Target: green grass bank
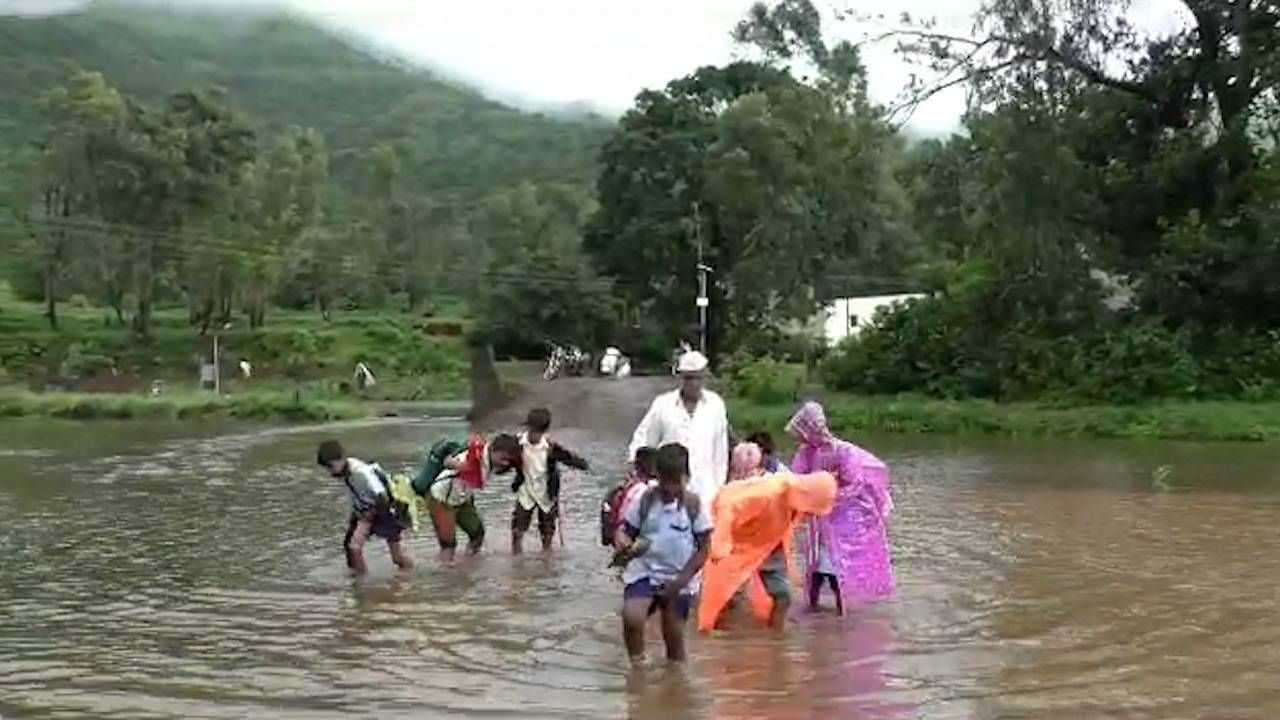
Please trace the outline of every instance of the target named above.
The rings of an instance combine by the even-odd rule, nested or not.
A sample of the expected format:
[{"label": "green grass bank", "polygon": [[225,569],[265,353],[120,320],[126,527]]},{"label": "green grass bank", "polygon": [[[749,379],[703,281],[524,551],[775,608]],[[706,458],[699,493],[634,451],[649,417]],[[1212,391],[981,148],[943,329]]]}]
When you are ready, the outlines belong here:
[{"label": "green grass bank", "polygon": [[[917,397],[867,397],[825,393],[823,400],[832,426],[836,433],[851,437],[861,433],[888,433],[1049,438],[1146,439],[1203,441],[1260,442],[1280,440],[1280,402],[1164,402],[1135,405],[1101,406],[1066,406],[1030,403],[998,403],[976,400],[948,401]],[[779,434],[797,404],[783,401],[760,402],[736,397],[729,400],[731,419],[738,430],[768,429]]]},{"label": "green grass bank", "polygon": [[375,405],[342,399],[300,396],[280,391],[262,391],[232,395],[216,395],[206,392],[180,392],[155,397],[131,394],[40,393],[18,392],[0,393],[0,418],[33,417],[48,417],[77,420],[170,419],[178,420],[214,416],[223,416],[246,419],[276,419],[300,422],[317,422],[365,417],[371,415]]},{"label": "green grass bank", "polygon": [[[468,398],[469,366],[462,335],[467,324],[456,307],[443,307],[434,315],[382,312],[337,312],[327,321],[314,311],[272,311],[264,328],[250,328],[239,318],[201,334],[181,307],[164,307],[156,312],[150,332],[144,337],[119,324],[110,311],[72,300],[61,305],[57,330],[50,327],[38,304],[18,300],[0,281],[0,416],[48,416],[81,418],[182,417],[221,413],[237,416],[319,420],[373,414],[376,408],[361,408],[365,401],[443,401]],[[211,357],[215,334],[219,345],[222,395],[199,391],[199,365]],[[366,361],[376,374],[377,384],[358,394],[352,386],[352,372],[357,362]],[[251,363],[251,377],[242,377],[238,365],[242,359]],[[158,398],[148,392],[157,380],[165,390]]]}]

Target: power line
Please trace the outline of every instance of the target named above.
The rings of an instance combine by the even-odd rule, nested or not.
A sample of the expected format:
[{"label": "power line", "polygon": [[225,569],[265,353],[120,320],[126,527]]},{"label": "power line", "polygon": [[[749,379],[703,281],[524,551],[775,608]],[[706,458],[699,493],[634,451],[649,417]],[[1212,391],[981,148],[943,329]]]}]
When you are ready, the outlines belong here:
[{"label": "power line", "polygon": [[[270,261],[284,263],[304,261],[318,264],[339,266],[362,262],[358,252],[346,252],[330,249],[305,248],[293,253],[283,249],[250,246],[233,237],[213,234],[205,230],[187,229],[174,231],[137,225],[86,219],[33,218],[23,221],[0,216],[0,224],[30,232],[32,226],[50,228],[78,235],[80,240],[89,235],[114,236],[124,239],[136,239],[139,235],[156,243],[151,249],[171,252],[187,260],[196,259],[205,254],[246,261]],[[511,284],[534,283],[597,287],[611,290],[613,282],[607,279],[593,279],[574,274],[532,270],[506,270],[489,268],[470,270],[461,274],[468,278],[487,279]],[[901,275],[840,273],[822,275],[823,282],[830,284],[871,284],[913,286],[921,284],[917,279]],[[310,226],[306,229],[330,229],[349,234],[358,229],[354,224]],[[392,271],[378,274],[373,263],[367,263],[366,274],[373,271],[375,276],[389,278],[400,277]],[[27,257],[38,257],[41,253],[38,248],[26,248]],[[436,268],[446,267],[453,258],[441,258]]]},{"label": "power line", "polygon": [[[342,265],[361,261],[357,254],[328,250],[306,249],[294,254],[271,248],[247,247],[233,239],[197,231],[167,231],[142,227],[84,221],[71,221],[56,219],[33,219],[23,222],[8,220],[10,226],[29,230],[30,225],[49,227],[71,233],[106,236],[113,235],[130,238],[140,235],[155,242],[153,249],[172,252],[189,260],[207,253],[220,257],[254,261],[265,260],[279,262],[308,261],[321,264]],[[487,269],[476,269],[461,273],[466,277],[472,277],[516,283],[535,283],[612,288],[612,281],[605,279],[584,277],[580,275],[542,271]],[[38,248],[26,248],[25,253],[31,258],[42,254]],[[447,267],[449,259],[441,259],[438,267]],[[370,263],[366,265],[371,271],[377,263]],[[384,276],[394,277],[392,270]],[[0,217],[0,224],[7,221]]]}]

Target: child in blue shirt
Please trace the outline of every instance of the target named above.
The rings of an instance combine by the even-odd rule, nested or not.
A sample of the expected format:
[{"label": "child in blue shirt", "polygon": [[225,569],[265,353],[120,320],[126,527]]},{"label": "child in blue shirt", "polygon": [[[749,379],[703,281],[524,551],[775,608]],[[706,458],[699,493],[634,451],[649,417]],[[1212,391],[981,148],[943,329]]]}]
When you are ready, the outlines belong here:
[{"label": "child in blue shirt", "polygon": [[701,506],[698,496],[685,488],[689,475],[687,450],[679,444],[668,444],[658,450],[656,460],[658,483],[627,508],[617,537],[617,547],[624,552],[632,548],[633,555],[624,570],[623,636],[632,663],[644,660],[645,624],[649,615],[660,611],[668,659],[677,663],[686,659],[684,636],[685,626],[698,591],[698,576],[706,561],[712,524],[708,509]]}]

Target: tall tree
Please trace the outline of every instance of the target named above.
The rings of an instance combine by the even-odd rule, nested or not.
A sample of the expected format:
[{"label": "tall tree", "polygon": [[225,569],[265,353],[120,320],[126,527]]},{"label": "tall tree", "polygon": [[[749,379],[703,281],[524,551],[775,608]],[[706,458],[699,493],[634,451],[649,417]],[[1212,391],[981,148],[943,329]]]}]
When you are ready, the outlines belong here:
[{"label": "tall tree", "polygon": [[131,290],[136,307],[132,325],[140,334],[148,333],[155,287],[171,266],[172,258],[187,250],[188,243],[220,243],[217,238],[202,232],[185,233],[225,205],[228,195],[240,182],[256,152],[255,135],[241,116],[226,104],[221,93],[178,92],[171,96],[162,111],[151,110],[137,103],[128,103],[125,128],[105,160],[99,202],[101,217],[114,225],[128,228],[130,235]]},{"label": "tall tree", "polygon": [[37,145],[35,164],[28,175],[31,179],[30,190],[20,212],[28,222],[29,251],[38,259],[46,316],[52,328],[58,327],[57,300],[63,290],[61,286],[74,260],[85,255],[86,245],[105,234],[92,224],[99,208],[99,174],[104,157],[117,140],[124,122],[124,99],[99,73],[80,72],[73,75],[65,86],[50,91],[40,101],[45,130]]},{"label": "tall tree", "polygon": [[474,305],[477,323],[473,336],[482,343],[494,345],[500,352],[522,356],[539,355],[549,342],[574,343],[588,347],[603,343],[617,315],[609,281],[597,275],[582,250],[581,221],[585,215],[582,198],[558,188],[540,188],[526,184],[495,196],[477,213],[471,234],[484,245],[469,252],[467,259],[450,265],[450,270],[472,284],[468,297]]},{"label": "tall tree", "polygon": [[292,128],[274,139],[269,150],[255,164],[251,182],[246,184],[245,193],[251,198],[249,215],[245,220],[246,237],[251,238],[251,245],[245,252],[244,301],[251,327],[258,328],[265,324],[266,311],[280,284],[287,261],[298,254],[298,247],[304,232],[323,221],[323,200],[328,179],[328,160],[324,141],[317,131]]},{"label": "tall tree", "polygon": [[1057,71],[1080,84],[1110,90],[1130,98],[1145,110],[1143,121],[1163,130],[1179,131],[1209,122],[1217,127],[1215,143],[1220,150],[1220,195],[1230,200],[1248,191],[1245,179],[1255,166],[1256,156],[1249,138],[1253,111],[1280,84],[1280,7],[1270,0],[1177,0],[1190,22],[1173,30],[1148,31],[1135,22],[1129,0],[1036,0],[986,0],[977,14],[976,32],[970,37],[939,32],[933,23],[925,22],[899,31],[902,50],[938,73],[932,78],[922,78],[913,89],[914,100],[930,95],[943,86],[972,83],[978,102],[997,102]]},{"label": "tall tree", "polygon": [[[663,92],[642,92],[603,151],[599,195],[600,208],[589,233],[587,247],[603,270],[617,275],[624,294],[675,337],[693,320],[699,258],[714,270],[710,291],[712,348],[736,344],[756,332],[775,328],[787,320],[807,319],[838,279],[830,269],[861,260],[862,267],[899,272],[907,250],[888,228],[900,208],[888,157],[894,150],[891,134],[866,99],[863,70],[851,48],[823,49],[820,56],[828,71],[813,85],[798,82],[782,64],[738,63],[721,68],[703,68],[690,77],[671,82]],[[785,46],[777,45],[769,55],[789,59]],[[750,30],[740,28],[740,37],[755,37]],[[763,32],[766,39],[789,36]]]}]

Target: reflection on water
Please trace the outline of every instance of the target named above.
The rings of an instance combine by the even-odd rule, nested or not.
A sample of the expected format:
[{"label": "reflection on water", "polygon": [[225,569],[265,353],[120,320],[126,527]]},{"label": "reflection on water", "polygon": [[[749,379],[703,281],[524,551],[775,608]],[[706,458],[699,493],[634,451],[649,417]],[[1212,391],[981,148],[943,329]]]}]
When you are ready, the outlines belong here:
[{"label": "reflection on water", "polygon": [[[382,548],[373,548],[372,579],[357,584],[345,576],[340,550],[345,510],[341,487],[314,472],[310,462],[318,438],[339,434],[354,453],[394,466],[410,462],[430,439],[457,428],[400,421],[314,429],[124,424],[9,423],[0,439],[0,717],[231,717],[808,718],[1280,718],[1280,655],[1273,605],[1280,594],[1280,554],[1275,553],[1279,472],[1267,447],[1097,444],[982,444],[895,438],[869,442],[895,465],[898,510],[892,539],[902,588],[893,601],[846,616],[800,614],[785,636],[743,628],[694,640],[689,666],[628,669],[620,642],[617,580],[603,571],[594,506],[611,478],[595,476],[567,487],[567,548],[550,556],[508,556],[509,494],[495,486],[481,500],[491,542],[484,556],[441,568],[428,536],[411,541],[420,568],[408,576],[394,573]],[[603,468],[617,468],[622,442],[569,434]],[[1168,492],[1152,489],[1152,470],[1169,466]]]}]

